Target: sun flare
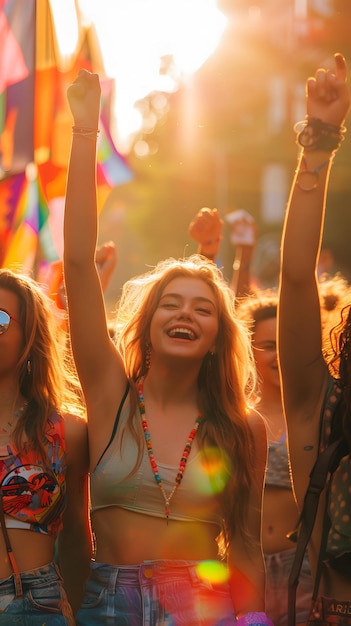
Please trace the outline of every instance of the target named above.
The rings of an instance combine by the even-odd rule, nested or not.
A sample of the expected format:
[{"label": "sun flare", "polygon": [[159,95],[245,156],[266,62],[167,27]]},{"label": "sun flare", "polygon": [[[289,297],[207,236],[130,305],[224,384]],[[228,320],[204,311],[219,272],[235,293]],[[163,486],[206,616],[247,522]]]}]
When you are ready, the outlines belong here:
[{"label": "sun flare", "polygon": [[[95,27],[107,75],[116,80],[116,138],[122,143],[140,127],[141,117],[133,105],[153,91],[171,92],[175,90],[180,81],[189,79],[211,54],[217,46],[226,25],[226,17],[217,9],[216,0],[131,0],[127,2],[119,0],[79,0],[80,9],[88,22],[92,22]],[[51,0],[57,26],[66,23],[69,7],[73,0]],[[75,35],[74,28],[60,30],[58,36],[60,48],[72,49],[72,39]],[[172,58],[174,71],[171,76],[161,72],[162,60],[167,57]],[[61,19],[64,12],[66,19]]]}]

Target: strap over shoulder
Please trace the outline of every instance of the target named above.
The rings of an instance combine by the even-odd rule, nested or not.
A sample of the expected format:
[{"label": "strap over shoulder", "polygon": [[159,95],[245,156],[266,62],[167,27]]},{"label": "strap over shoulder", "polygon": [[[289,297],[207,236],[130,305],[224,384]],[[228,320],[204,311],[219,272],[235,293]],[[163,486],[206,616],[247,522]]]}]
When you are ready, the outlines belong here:
[{"label": "strap over shoulder", "polygon": [[[314,526],[320,495],[327,483],[329,475],[334,472],[345,452],[346,442],[340,437],[328,445],[328,440],[330,440],[332,419],[341,398],[341,391],[338,381],[330,376],[321,412],[320,421],[321,426],[320,449],[318,456],[310,474],[309,484],[306,491],[298,526],[298,536],[293,563],[288,582],[288,626],[296,626],[296,591],[303,560]],[[321,545],[313,596],[317,596],[321,570],[321,556],[325,548]],[[328,529],[326,526],[323,530],[322,542],[326,541]],[[324,527],[328,523],[324,515]]]}]

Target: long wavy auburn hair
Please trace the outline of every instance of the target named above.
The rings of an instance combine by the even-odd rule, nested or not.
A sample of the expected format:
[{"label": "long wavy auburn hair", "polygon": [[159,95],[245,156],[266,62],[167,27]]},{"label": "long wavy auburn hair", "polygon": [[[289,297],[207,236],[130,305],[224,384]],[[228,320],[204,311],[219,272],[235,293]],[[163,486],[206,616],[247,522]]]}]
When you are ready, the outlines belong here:
[{"label": "long wavy auburn hair", "polygon": [[256,394],[256,374],[249,333],[244,322],[237,320],[234,295],[217,267],[200,255],[195,255],[178,260],[172,258],[162,261],[152,270],[127,282],[124,286],[117,310],[115,342],[124,360],[128,379],[133,390],[129,424],[140,444],[137,466],[140,462],[143,448],[141,427],[139,420],[136,427],[132,425],[137,405],[136,381],[147,373],[146,354],[150,339],[150,325],[165,287],[175,278],[194,278],[203,280],[212,290],[218,311],[218,332],[215,355],[205,355],[198,377],[198,389],[199,407],[205,417],[200,426],[197,438],[205,455],[207,446],[215,447],[226,463],[227,483],[221,497],[221,506],[225,526],[224,553],[233,534],[240,531],[243,537],[248,540],[246,518],[250,488],[252,484],[252,458],[255,453],[252,435],[248,423],[248,413],[252,407],[251,400]]},{"label": "long wavy auburn hair", "polygon": [[[23,335],[22,347],[17,364],[18,382],[18,390],[27,401],[27,406],[18,421],[12,435],[12,440],[18,450],[28,445],[42,455],[43,459],[47,461],[47,455],[43,441],[47,421],[53,411],[75,413],[79,417],[85,416],[84,405],[66,334],[59,328],[52,309],[52,303],[34,279],[21,273],[6,269],[0,269],[0,288],[5,289],[16,295],[19,301],[19,320]],[[30,361],[30,372],[26,365]]]}]

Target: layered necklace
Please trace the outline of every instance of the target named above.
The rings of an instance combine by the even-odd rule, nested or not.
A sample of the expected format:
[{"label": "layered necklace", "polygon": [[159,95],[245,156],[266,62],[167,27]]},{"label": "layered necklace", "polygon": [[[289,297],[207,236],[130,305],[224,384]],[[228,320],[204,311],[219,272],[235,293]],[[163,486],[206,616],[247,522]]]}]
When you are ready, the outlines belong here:
[{"label": "layered necklace", "polygon": [[184,450],[181,457],[179,466],[175,481],[175,485],[169,494],[166,493],[160,476],[157,463],[153,452],[151,438],[145,414],[145,405],[143,393],[143,378],[141,378],[138,383],[138,388],[139,408],[144,435],[149,459],[151,467],[156,483],[160,489],[165,503],[165,515],[168,523],[170,512],[170,502],[181,482],[184,474],[188,458],[192,448],[192,444],[202,419],[203,419],[203,415],[199,414],[185,444]]}]

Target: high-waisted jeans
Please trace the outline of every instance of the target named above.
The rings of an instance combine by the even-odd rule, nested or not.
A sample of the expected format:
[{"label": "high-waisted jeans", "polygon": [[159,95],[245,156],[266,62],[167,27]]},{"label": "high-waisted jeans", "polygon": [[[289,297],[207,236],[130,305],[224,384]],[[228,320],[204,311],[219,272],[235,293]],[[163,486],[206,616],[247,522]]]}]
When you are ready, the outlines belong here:
[{"label": "high-waisted jeans", "polygon": [[33,626],[71,626],[75,624],[71,608],[68,602],[63,586],[62,578],[55,563],[50,563],[35,569],[26,571],[21,573],[23,596],[15,597],[14,575],[0,581],[0,625]]},{"label": "high-waisted jeans", "polygon": [[[295,547],[281,552],[265,555],[266,573],[266,612],[273,622],[275,626],[287,626],[288,622],[288,581],[294,558]],[[306,622],[311,608],[313,584],[309,559],[306,551],[299,578],[299,584],[297,588],[296,603],[296,622],[297,624]]]},{"label": "high-waisted jeans", "polygon": [[82,604],[77,615],[77,626],[117,625],[122,626],[234,626],[236,621],[227,581],[219,584],[212,583],[200,575],[197,562],[180,560],[160,560],[158,561],[146,561],[140,565],[128,566],[114,566],[92,562],[90,575],[85,587],[85,592]]}]

